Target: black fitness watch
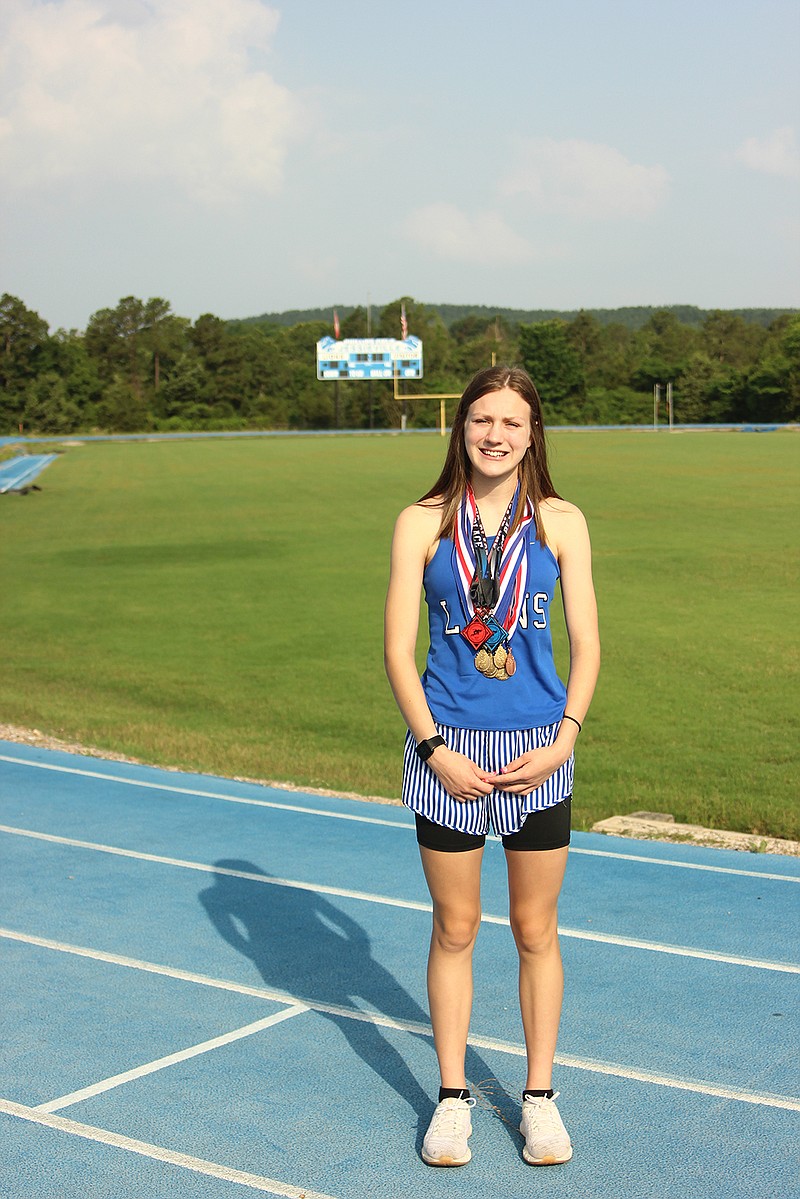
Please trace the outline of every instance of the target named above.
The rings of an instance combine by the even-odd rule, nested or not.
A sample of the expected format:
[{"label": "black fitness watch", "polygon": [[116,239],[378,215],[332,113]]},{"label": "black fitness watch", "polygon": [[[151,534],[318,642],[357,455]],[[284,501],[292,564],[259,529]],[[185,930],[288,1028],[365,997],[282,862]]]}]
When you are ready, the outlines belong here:
[{"label": "black fitness watch", "polygon": [[437,747],[446,744],[444,739],[441,735],[437,735],[420,742],[416,745],[416,752],[421,761],[427,761]]}]

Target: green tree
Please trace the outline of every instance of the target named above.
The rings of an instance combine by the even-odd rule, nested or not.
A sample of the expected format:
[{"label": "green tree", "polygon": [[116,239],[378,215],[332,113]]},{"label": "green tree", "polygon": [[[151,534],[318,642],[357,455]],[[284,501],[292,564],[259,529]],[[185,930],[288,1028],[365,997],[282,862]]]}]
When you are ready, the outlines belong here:
[{"label": "green tree", "polygon": [[655,312],[633,339],[637,363],[633,375],[634,385],[650,391],[654,384],[673,381],[686,370],[692,353],[699,347],[699,336],[697,331],[684,324],[670,311],[662,310]]},{"label": "green tree", "polygon": [[455,344],[438,312],[427,308],[408,296],[391,302],[382,310],[378,327],[378,337],[401,338],[401,314],[404,307],[409,335],[419,337],[423,344],[423,380],[405,380],[398,383],[398,391],[410,400],[394,400],[394,385],[387,384],[379,388],[380,416],[377,423],[394,427],[399,425],[404,413],[410,426],[427,427],[432,425],[438,417],[438,404],[436,400],[414,402],[412,398],[415,394],[440,395],[460,392],[464,384],[463,371],[453,356]]},{"label": "green tree", "polygon": [[184,353],[175,364],[161,387],[160,406],[164,416],[172,423],[189,425],[206,422],[212,414],[213,410],[207,402],[210,386],[208,375],[202,363],[195,353]]},{"label": "green tree", "polygon": [[454,323],[450,329],[451,345],[449,354],[452,370],[459,380],[458,387],[463,387],[468,378],[477,371],[494,363],[517,363],[520,357],[517,328],[499,315],[490,320],[478,315],[469,315]]},{"label": "green tree", "polygon": [[252,345],[253,331],[247,330],[240,334],[234,334],[229,331],[226,322],[211,314],[203,314],[188,332],[188,338],[201,360],[210,382],[210,388],[207,400],[220,413],[226,413],[230,416],[241,411],[253,393],[252,376],[252,363],[248,358],[248,348]]},{"label": "green tree", "polygon": [[185,318],[178,317],[172,312],[170,302],[160,298],[150,298],[145,302],[143,314],[143,344],[152,357],[152,381],[154,393],[158,392],[161,382],[162,368],[176,362],[188,345],[186,333],[189,323]]},{"label": "green tree", "polygon": [[800,316],[795,316],[786,323],[777,346],[771,345],[770,350],[747,376],[746,388],[745,419],[772,422],[792,422],[800,420]]},{"label": "green tree", "polygon": [[276,380],[282,380],[282,388],[270,389],[271,394],[281,394],[287,403],[290,428],[327,428],[335,426],[335,383],[318,381],[316,374],[316,343],[329,332],[328,324],[319,321],[301,323],[283,330],[276,339]]},{"label": "green tree", "polygon": [[756,363],[767,338],[767,331],[759,325],[746,323],[742,317],[728,312],[716,310],[708,314],[703,322],[700,338],[702,348],[709,360],[722,366],[742,369]]},{"label": "green tree", "polygon": [[15,296],[8,295],[7,291],[0,298],[0,387],[7,400],[23,391],[40,368],[49,339],[47,322]]},{"label": "green tree", "polygon": [[686,368],[675,382],[674,413],[676,421],[683,423],[715,423],[725,420],[729,403],[728,389],[732,372],[723,368],[704,351],[696,351],[691,357]]},{"label": "green tree", "polygon": [[404,307],[409,335],[419,337],[423,343],[423,368],[426,380],[424,390],[452,390],[439,385],[445,381],[450,382],[449,374],[452,340],[439,314],[409,297],[403,297],[386,305],[381,313],[376,336],[401,339],[401,314]]},{"label": "green tree", "polygon": [[142,393],[142,380],[147,377],[148,354],[143,337],[145,330],[145,304],[134,296],[122,298],[114,309],[101,309],[92,316],[87,325],[85,340],[87,351],[95,359],[99,373],[104,382],[109,382],[119,375],[139,397]]},{"label": "green tree", "polygon": [[520,350],[523,364],[535,383],[543,401],[550,405],[558,406],[569,400],[582,400],[586,393],[586,379],[580,355],[570,342],[566,324],[559,320],[520,326]]},{"label": "green tree", "polygon": [[341,320],[341,338],[364,338],[368,336],[368,314],[366,309],[362,306],[358,306],[345,318]]},{"label": "green tree", "polygon": [[566,335],[568,340],[580,357],[586,372],[589,363],[599,351],[601,340],[601,327],[596,318],[584,310],[580,310],[576,317],[566,325]]},{"label": "green tree", "polygon": [[66,398],[77,407],[80,416],[76,429],[90,429],[94,423],[95,408],[102,395],[103,384],[97,369],[97,363],[87,352],[83,335],[74,330],[59,329],[50,339],[46,352],[47,370],[54,372],[63,380]]},{"label": "green tree", "polygon": [[623,324],[615,322],[600,327],[599,338],[586,365],[587,381],[590,386],[614,389],[629,383],[635,370],[635,361],[633,337],[630,331]]},{"label": "green tree", "polygon": [[41,374],[28,385],[25,393],[22,419],[25,432],[33,434],[70,434],[77,430],[81,421],[81,411],[73,399],[68,395],[64,380],[55,372],[49,371]]},{"label": "green tree", "polygon": [[125,378],[116,378],[104,388],[102,397],[96,407],[96,418],[98,427],[109,432],[130,433],[148,431],[152,426],[152,415],[140,389],[138,390]]},{"label": "green tree", "polygon": [[[489,320],[486,316],[472,313],[452,323],[449,328],[450,336],[457,345],[465,345],[486,336],[494,322]],[[497,317],[498,322],[503,318]]]}]

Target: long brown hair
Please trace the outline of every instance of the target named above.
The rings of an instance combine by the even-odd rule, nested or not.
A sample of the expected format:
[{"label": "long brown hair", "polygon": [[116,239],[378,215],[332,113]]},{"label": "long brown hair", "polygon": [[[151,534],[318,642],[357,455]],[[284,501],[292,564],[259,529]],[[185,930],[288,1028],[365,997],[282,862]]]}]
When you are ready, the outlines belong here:
[{"label": "long brown hair", "polygon": [[513,528],[523,519],[526,498],[532,503],[538,539],[543,546],[547,542],[539,513],[540,502],[548,498],[560,498],[553,485],[549,471],[540,397],[531,378],[523,368],[501,364],[480,370],[468,383],[461,397],[452,424],[449,446],[441,473],[435,484],[418,502],[436,500],[442,514],[438,538],[452,538],[458,509],[470,478],[470,464],[466,450],[464,433],[468,412],[474,402],[487,393],[508,388],[516,392],[529,406],[532,440],[518,468],[520,491]]}]

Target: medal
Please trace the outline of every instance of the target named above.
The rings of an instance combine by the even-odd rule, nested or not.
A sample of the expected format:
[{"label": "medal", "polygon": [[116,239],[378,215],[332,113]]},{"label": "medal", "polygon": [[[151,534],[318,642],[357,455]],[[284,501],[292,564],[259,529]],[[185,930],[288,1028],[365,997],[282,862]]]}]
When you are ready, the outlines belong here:
[{"label": "medal", "polygon": [[478,652],[474,660],[476,669],[487,679],[496,678],[502,681],[511,677],[504,668],[508,655],[508,632],[492,611],[497,606],[500,593],[500,567],[504,547],[514,512],[516,495],[509,504],[490,550],[477,505],[475,509],[471,540],[475,556],[476,568],[469,589],[469,595],[475,609],[475,615],[463,631],[463,635]]},{"label": "medal", "polygon": [[516,672],[516,663],[511,651],[510,640],[517,627],[528,574],[527,537],[534,510],[526,500],[525,514],[513,534],[509,536],[518,498],[518,490],[509,504],[490,549],[473,491],[468,485],[459,511],[453,538],[453,567],[465,618],[461,633],[475,654],[474,663],[476,670],[485,677],[506,681]]},{"label": "medal", "polygon": [[491,652],[489,638],[479,650],[474,660],[475,667],[485,678],[495,678],[502,681],[508,679],[514,673],[516,666],[508,644],[500,644]]},{"label": "medal", "polygon": [[462,630],[462,634],[474,649],[480,650],[483,645],[492,637],[493,631],[488,625],[482,615],[477,613],[465,628]]},{"label": "medal", "polygon": [[498,674],[498,669],[494,663],[492,656],[481,650],[474,660],[475,668],[486,678],[495,678]]},{"label": "medal", "polygon": [[474,660],[475,666],[478,671],[482,673],[491,666],[493,658],[486,649],[480,649]]}]

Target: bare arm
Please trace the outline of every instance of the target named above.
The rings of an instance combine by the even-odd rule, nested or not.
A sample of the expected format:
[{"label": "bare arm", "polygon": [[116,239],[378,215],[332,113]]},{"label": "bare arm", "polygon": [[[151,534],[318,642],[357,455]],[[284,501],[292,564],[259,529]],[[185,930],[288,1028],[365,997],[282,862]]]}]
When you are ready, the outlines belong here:
[{"label": "bare arm", "polygon": [[[416,741],[426,740],[436,735],[436,726],[426,700],[416,667],[415,653],[418,630],[420,597],[426,558],[434,546],[439,524],[439,510],[414,504],[402,512],[397,520],[392,546],[390,579],[385,610],[384,658],[387,675],[400,712]],[[440,745],[426,763],[437,775],[450,795],[459,800],[468,800],[491,791],[478,767],[463,755]]]},{"label": "bare arm", "polygon": [[590,540],[586,523],[581,513],[576,508],[559,546],[559,563],[564,609],[570,649],[570,667],[565,711],[582,722],[589,708],[600,668],[600,645],[597,608],[592,575]]}]

